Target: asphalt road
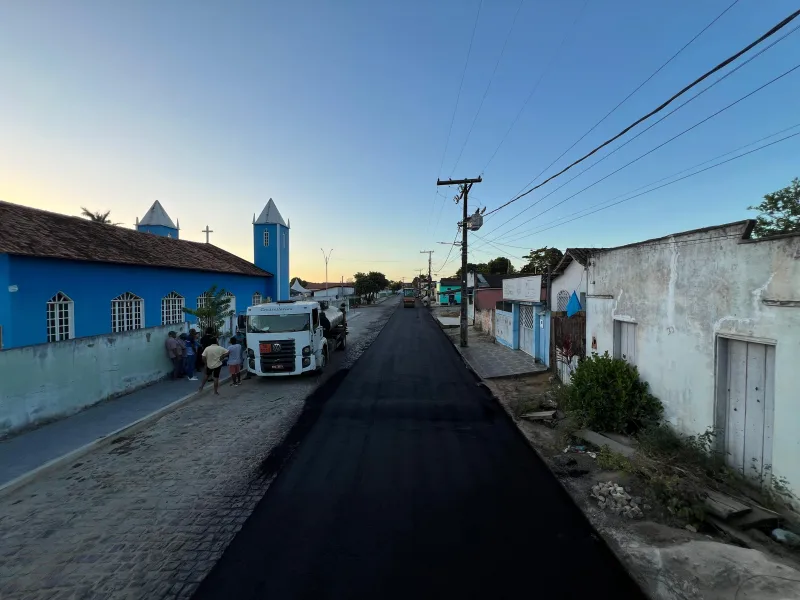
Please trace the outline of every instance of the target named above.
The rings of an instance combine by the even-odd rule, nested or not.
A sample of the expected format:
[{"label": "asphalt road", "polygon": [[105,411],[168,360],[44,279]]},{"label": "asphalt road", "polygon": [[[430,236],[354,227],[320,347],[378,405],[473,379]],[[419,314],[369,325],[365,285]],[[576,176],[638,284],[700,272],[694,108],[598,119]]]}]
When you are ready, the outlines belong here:
[{"label": "asphalt road", "polygon": [[426,310],[398,308],[375,341],[345,378],[331,384],[331,392],[262,500],[194,596],[198,599],[393,598],[643,598],[632,581],[501,409],[477,383]]}]

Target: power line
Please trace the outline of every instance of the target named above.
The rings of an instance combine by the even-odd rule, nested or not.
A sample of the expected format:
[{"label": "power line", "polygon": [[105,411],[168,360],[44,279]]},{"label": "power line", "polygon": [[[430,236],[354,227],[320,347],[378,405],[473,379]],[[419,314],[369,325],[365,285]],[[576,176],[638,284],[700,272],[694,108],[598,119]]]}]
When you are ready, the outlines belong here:
[{"label": "power line", "polygon": [[488,83],[485,89],[477,111],[470,125],[466,138],[463,143],[454,166],[450,175],[453,175],[459,163],[464,150],[468,142],[483,105],[495,76],[500,63],[505,51],[508,42],[525,0],[520,0],[517,9],[515,13],[510,27],[503,44],[499,55]]},{"label": "power line", "polygon": [[546,167],[533,179],[524,186],[520,191],[521,192],[539,178],[542,174],[548,170],[602,123],[645,85],[667,66],[706,31],[711,27],[723,16],[741,0],[735,0],[685,44],[665,62],[631,92],[576,141]]},{"label": "power line", "polygon": [[759,87],[691,126],[629,162],[571,195],[531,218],[502,234],[501,238],[506,236],[520,227],[524,225],[564,203],[638,161],[697,127],[722,113],[749,97],[760,91],[796,70],[800,67],[800,63]]},{"label": "power line", "polygon": [[[448,148],[454,122],[460,100],[460,98],[472,48],[479,18],[484,0],[480,0],[468,48],[467,56],[465,62],[460,83],[456,102],[451,119],[451,122],[449,127],[445,146],[437,175],[441,173]],[[433,210],[435,211],[436,198],[434,198]],[[428,227],[430,224],[430,217],[429,222]],[[437,226],[438,228],[438,219]]]},{"label": "power line", "polygon": [[540,198],[535,202],[490,231],[486,235],[493,233],[537,205],[548,197],[573,181],[605,160],[678,111],[751,62],[792,34],[800,29],[800,25],[798,25],[749,58],[702,90],[620,145],[604,156]]},{"label": "power line", "polygon": [[676,99],[703,81],[714,73],[720,70],[741,56],[748,51],[776,33],[800,15],[800,10],[797,10],[760,37],[704,74],[693,81],[660,105],[627,127],[563,169],[525,192],[518,195],[499,207],[491,211],[487,215],[498,211],[523,197],[561,175],[625,134],[637,125],[661,111]]},{"label": "power line", "polygon": [[458,236],[460,232],[460,227],[459,230],[457,230],[456,234],[452,243],[450,246],[450,251],[449,251],[444,263],[437,269],[435,270],[440,273],[444,266],[448,265],[450,255],[451,255],[453,247],[455,246]]},{"label": "power line", "polygon": [[557,48],[551,56],[550,60],[531,90],[525,101],[494,151],[489,160],[481,171],[482,175],[492,162],[514,127],[537,90],[542,80],[555,63],[558,56],[568,37],[583,15],[588,4],[589,0],[586,0],[571,25],[565,32]]},{"label": "power line", "polygon": [[710,170],[731,162],[800,135],[800,131],[774,141],[749,151],[733,157],[695,172],[629,197],[607,205],[587,213],[549,227],[545,227],[529,233],[524,236],[516,239],[522,239],[577,220],[650,193]]}]

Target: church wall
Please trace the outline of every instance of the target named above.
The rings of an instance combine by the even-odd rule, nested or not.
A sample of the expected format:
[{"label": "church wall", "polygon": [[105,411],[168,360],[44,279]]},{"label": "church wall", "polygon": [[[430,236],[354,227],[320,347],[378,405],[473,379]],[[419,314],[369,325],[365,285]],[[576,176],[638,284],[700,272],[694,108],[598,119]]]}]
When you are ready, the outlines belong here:
[{"label": "church wall", "polygon": [[139,225],[137,228],[138,231],[157,235],[165,237],[170,236],[175,239],[179,239],[179,231],[170,227],[159,225]]},{"label": "church wall", "polygon": [[5,254],[0,254],[0,329],[0,349],[7,347],[10,340],[12,326],[12,322],[10,310],[10,301],[11,293],[9,289],[9,275],[10,263],[9,256]]},{"label": "church wall", "polygon": [[[288,228],[277,224],[254,224],[254,264],[259,267],[273,274],[280,288],[279,293],[274,296],[274,300],[285,300],[290,298],[289,285],[289,252],[290,244]],[[268,240],[269,246],[264,245],[264,234],[265,230],[269,235]]]},{"label": "church wall", "polygon": [[[11,256],[8,285],[17,285],[17,292],[7,294],[10,315],[14,323],[13,335],[7,337],[4,329],[4,348],[47,343],[46,320],[46,304],[59,291],[67,295],[74,303],[74,337],[101,335],[111,332],[111,299],[130,291],[144,300],[144,328],[161,325],[161,302],[163,297],[173,291],[183,296],[187,307],[196,309],[198,297],[214,284],[235,294],[237,312],[244,311],[250,304],[254,293],[258,292],[264,297],[274,297],[274,278],[188,270]],[[192,322],[193,318],[187,315],[187,319]]]},{"label": "church wall", "polygon": [[185,331],[187,326],[170,325],[5,350],[0,355],[0,379],[4,383],[0,387],[0,437],[58,418],[67,416],[96,403],[134,391],[168,376],[173,369],[164,349],[164,341],[170,330]]}]

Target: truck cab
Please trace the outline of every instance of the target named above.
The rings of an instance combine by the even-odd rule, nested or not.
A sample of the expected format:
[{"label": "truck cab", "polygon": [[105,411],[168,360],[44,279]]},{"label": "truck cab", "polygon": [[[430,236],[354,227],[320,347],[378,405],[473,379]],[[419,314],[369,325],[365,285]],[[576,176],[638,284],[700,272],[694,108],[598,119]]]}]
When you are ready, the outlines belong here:
[{"label": "truck cab", "polygon": [[[346,339],[345,312],[327,308],[327,302],[323,305],[315,301],[280,301],[252,306],[247,309],[246,335],[247,343],[247,371],[258,376],[289,376],[311,371],[321,371],[328,363],[330,352],[340,345],[344,346]],[[331,328],[323,328],[321,315],[324,311]]]}]

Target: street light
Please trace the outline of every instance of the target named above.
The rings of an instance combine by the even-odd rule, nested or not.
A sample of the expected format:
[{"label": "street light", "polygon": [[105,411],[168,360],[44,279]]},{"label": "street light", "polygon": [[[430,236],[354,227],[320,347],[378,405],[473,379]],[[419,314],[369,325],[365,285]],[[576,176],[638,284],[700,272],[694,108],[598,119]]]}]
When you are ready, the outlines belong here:
[{"label": "street light", "polygon": [[328,264],[330,256],[332,253],[333,249],[330,250],[326,256],[324,249],[321,248],[324,257],[326,269],[325,274],[325,278],[326,300],[328,296]]}]

